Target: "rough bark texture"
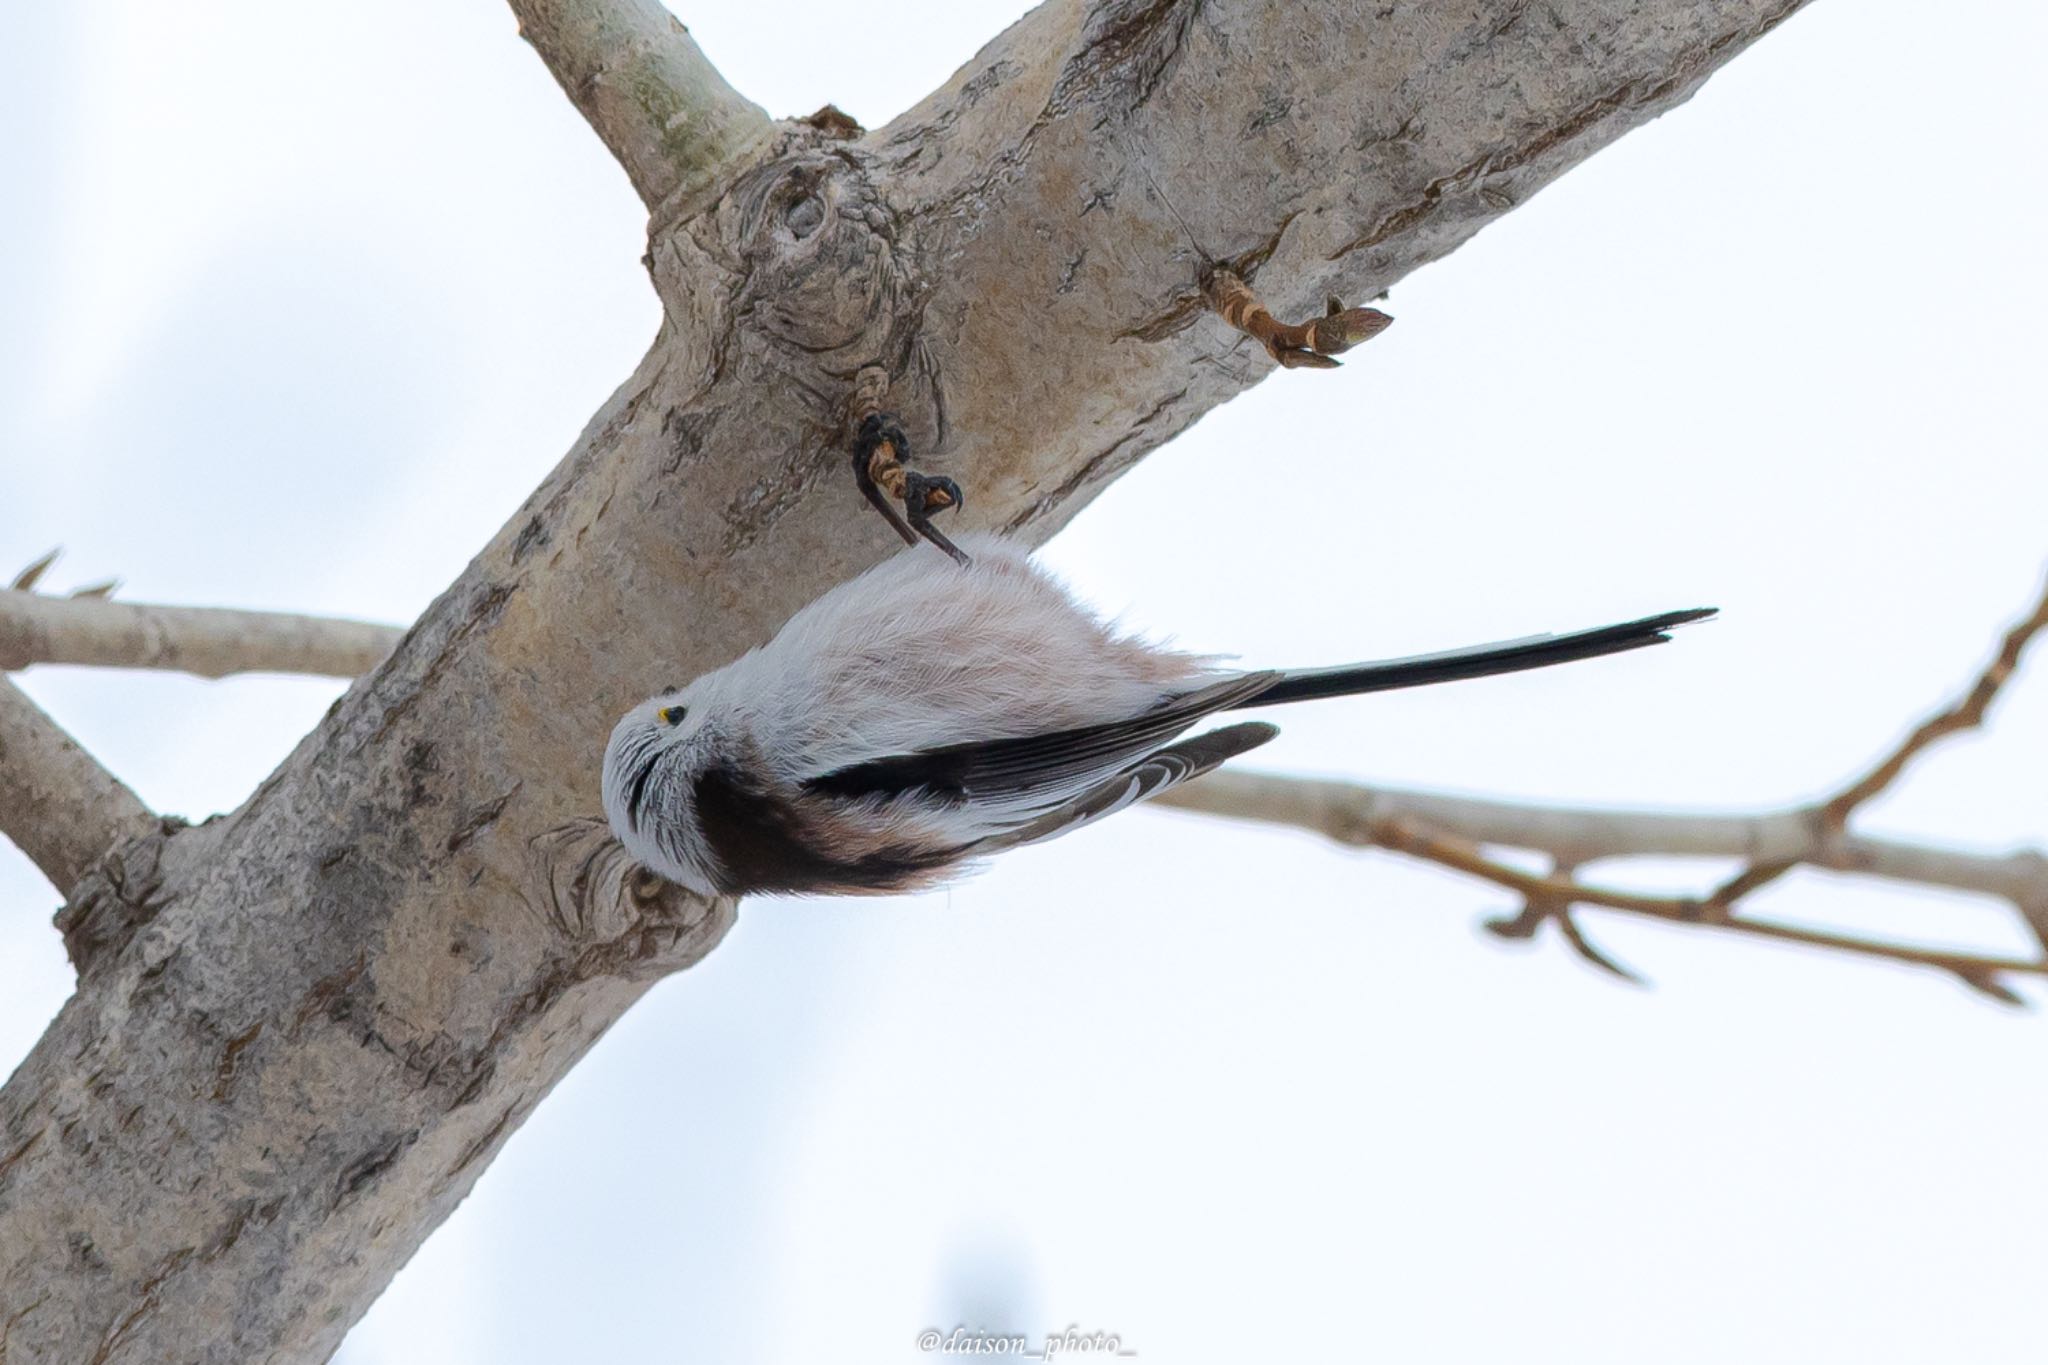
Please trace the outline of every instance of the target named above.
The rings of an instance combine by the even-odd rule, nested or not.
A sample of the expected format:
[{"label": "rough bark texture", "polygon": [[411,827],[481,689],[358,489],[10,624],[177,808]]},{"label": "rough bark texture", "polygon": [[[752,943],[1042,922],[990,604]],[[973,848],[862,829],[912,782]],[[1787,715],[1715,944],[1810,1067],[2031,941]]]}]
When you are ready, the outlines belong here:
[{"label": "rough bark texture", "polygon": [[1261,350],[1203,310],[1204,267],[1228,262],[1284,317],[1374,295],[1627,129],[1661,112],[1796,7],[1796,0],[1610,0],[1361,7],[1238,0],[1054,0],[1008,30],[909,116],[851,141],[809,124],[782,124],[721,181],[722,197],[657,192],[649,263],[668,318],[647,357],[513,521],[243,808],[206,826],[149,836],[81,887],[65,920],[82,971],[79,990],[0,1095],[0,1345],[8,1361],[321,1360],[558,1078],[653,979],[701,957],[733,912],[643,885],[597,823],[597,760],[613,717],[655,686],[720,662],[763,638],[801,602],[896,547],[850,485],[840,423],[855,369],[883,364],[923,465],[967,486],[965,522],[1044,539],[1119,472],[1275,367]]}]

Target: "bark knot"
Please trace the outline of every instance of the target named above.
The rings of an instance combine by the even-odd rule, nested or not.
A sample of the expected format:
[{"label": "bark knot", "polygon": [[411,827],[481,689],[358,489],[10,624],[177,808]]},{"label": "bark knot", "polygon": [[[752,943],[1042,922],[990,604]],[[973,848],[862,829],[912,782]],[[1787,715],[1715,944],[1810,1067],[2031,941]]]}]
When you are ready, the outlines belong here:
[{"label": "bark knot", "polygon": [[692,966],[717,944],[735,920],[735,902],[725,899],[707,899],[665,881],[634,861],[601,819],[571,820],[528,841],[529,902],[562,937],[570,959],[569,975],[579,980],[608,975],[643,980]]},{"label": "bark knot", "polygon": [[824,479],[843,478],[844,416],[851,377],[864,366],[881,366],[892,376],[892,405],[920,451],[929,453],[945,442],[945,404],[931,350],[922,340],[929,292],[917,222],[891,205],[875,155],[803,125],[776,156],[743,173],[710,212],[657,230],[650,259],[674,337],[713,384],[735,381],[789,395],[796,401],[779,412],[733,414],[679,403],[663,426],[678,437],[674,461],[679,467],[744,441],[752,478],[731,496],[723,512],[729,528],[720,552],[732,555],[753,544]]},{"label": "bark knot", "polygon": [[156,915],[171,899],[165,891],[162,858],[171,838],[188,825],[177,817],[161,817],[152,829],[113,848],[80,879],[54,921],[64,940],[68,955],[81,979],[115,957],[138,929]]}]

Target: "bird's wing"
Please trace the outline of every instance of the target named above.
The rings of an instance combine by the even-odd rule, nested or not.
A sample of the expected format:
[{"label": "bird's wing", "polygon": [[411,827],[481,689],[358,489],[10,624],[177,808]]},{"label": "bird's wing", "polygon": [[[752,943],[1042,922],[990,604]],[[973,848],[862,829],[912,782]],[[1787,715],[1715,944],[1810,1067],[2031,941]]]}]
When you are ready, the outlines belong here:
[{"label": "bird's wing", "polygon": [[1092,726],[1019,737],[961,743],[863,761],[808,779],[806,791],[845,799],[888,798],[915,793],[936,801],[981,810],[1040,811],[1063,803],[1113,777],[1209,714],[1241,705],[1278,679],[1278,673],[1264,672],[1234,676],[1170,698],[1138,715]]},{"label": "bird's wing", "polygon": [[970,856],[982,856],[1060,836],[1166,791],[1274,738],[1279,728],[1265,722],[1243,722],[1214,730],[1155,751],[1109,780],[1095,786],[1082,795],[1038,817],[987,837],[966,851]]}]

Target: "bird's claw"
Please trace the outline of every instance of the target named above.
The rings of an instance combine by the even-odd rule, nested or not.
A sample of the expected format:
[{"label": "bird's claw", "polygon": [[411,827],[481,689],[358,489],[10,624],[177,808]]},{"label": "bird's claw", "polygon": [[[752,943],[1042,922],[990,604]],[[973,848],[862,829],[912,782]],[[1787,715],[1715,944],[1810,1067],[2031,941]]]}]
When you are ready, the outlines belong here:
[{"label": "bird's claw", "polygon": [[905,507],[913,517],[921,514],[926,515],[949,508],[958,508],[964,505],[964,496],[956,482],[949,477],[924,475],[915,471],[906,471]]},{"label": "bird's claw", "polygon": [[964,506],[964,496],[955,480],[942,476],[929,476],[906,469],[904,495],[908,522],[917,533],[948,554],[964,567],[971,563],[969,557],[931,524],[930,517],[936,511]]},{"label": "bird's claw", "polygon": [[857,469],[865,469],[878,453],[878,448],[885,445],[889,447],[887,457],[899,462],[908,457],[909,445],[907,437],[892,414],[877,412],[868,414],[860,423],[855,436],[854,453]]},{"label": "bird's claw", "polygon": [[[907,467],[910,450],[909,440],[892,413],[872,412],[860,420],[853,445],[853,462],[856,484],[864,495],[908,544],[914,545],[922,537],[963,565],[970,564],[970,558],[931,524],[930,517],[939,511],[964,505],[964,497],[958,484],[948,477],[925,475]],[[892,495],[904,505],[900,514],[890,500]]]}]

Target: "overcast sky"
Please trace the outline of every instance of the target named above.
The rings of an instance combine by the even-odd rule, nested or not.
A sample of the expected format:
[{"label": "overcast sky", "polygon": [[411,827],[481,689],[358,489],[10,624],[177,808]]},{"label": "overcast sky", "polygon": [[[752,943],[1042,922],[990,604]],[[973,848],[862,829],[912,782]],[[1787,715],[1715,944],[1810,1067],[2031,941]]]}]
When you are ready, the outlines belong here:
[{"label": "overcast sky", "polygon": [[[1141,811],[1003,863],[946,893],[873,903],[753,901],[711,959],[656,989],[555,1092],[349,1339],[346,1362],[915,1361],[921,1329],[1112,1330],[1147,1361],[1910,1362],[2037,1356],[2044,1271],[2045,1024],[1923,972],[1586,915],[1589,931],[1655,985],[1617,985],[1545,938],[1506,946],[1475,927],[1509,901],[1447,874],[1290,835]],[[1398,325],[1333,373],[1283,373],[1216,413],[1110,490],[1046,551],[1079,592],[1138,627],[1267,665],[1405,653],[1711,601],[1726,618],[1652,654],[1493,682],[1296,710],[1259,766],[1523,797],[1747,810],[1812,798],[1852,775],[1971,678],[2048,565],[2040,72],[2048,15],[2031,4],[1818,3],[1739,58],[1685,107],[1629,136],[1391,294]],[[118,574],[126,598],[412,619],[512,512],[646,347],[658,310],[638,263],[644,218],[626,183],[494,3],[83,0],[15,8],[0,56],[0,570],[64,544],[56,588]],[[338,695],[335,683],[36,669],[21,682],[155,807],[196,818],[235,807]],[[779,116],[834,102],[876,127],[946,78],[1019,7],[765,0],[683,14],[735,85]],[[2048,842],[2048,665],[2018,676],[1985,733],[1951,742],[1860,818],[1864,828],[1988,849]],[[2027,952],[2009,912],[1978,900],[1797,874],[1756,899],[1759,912],[1942,943]],[[22,1056],[71,988],[46,882],[0,846],[0,1062]],[[1284,513],[1237,490],[1248,445],[1315,497]],[[1724,867],[1663,864],[1614,871],[1642,886],[1706,886]]]}]

